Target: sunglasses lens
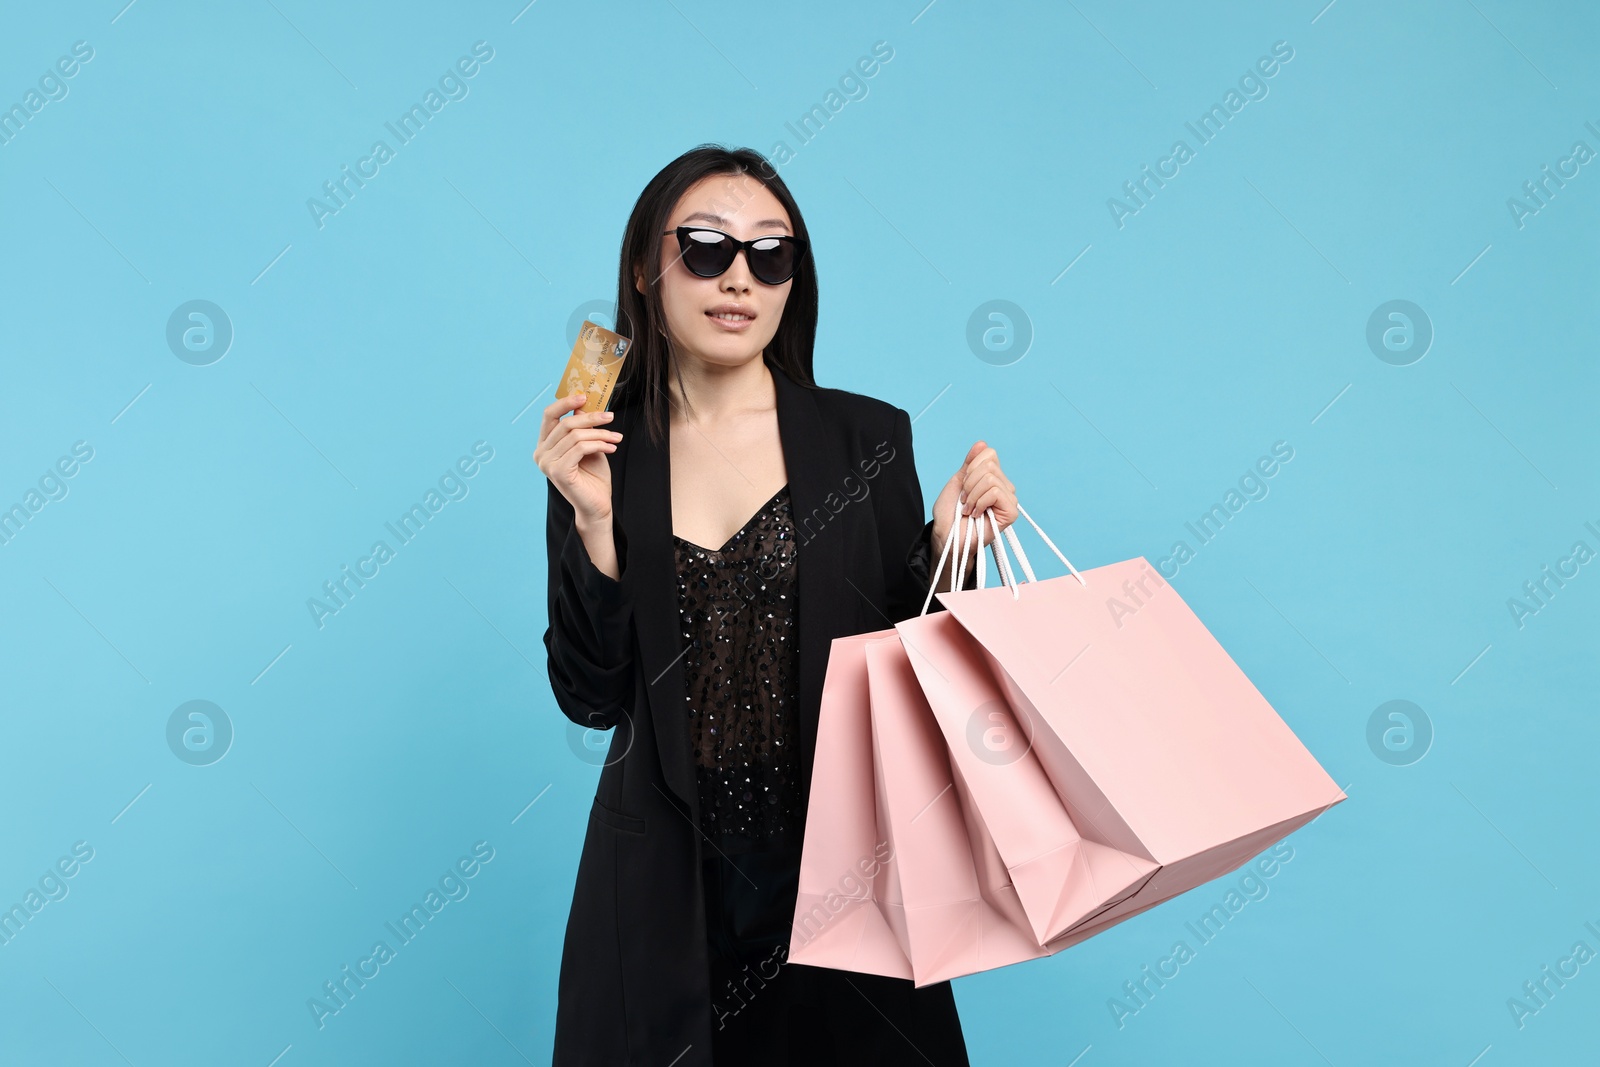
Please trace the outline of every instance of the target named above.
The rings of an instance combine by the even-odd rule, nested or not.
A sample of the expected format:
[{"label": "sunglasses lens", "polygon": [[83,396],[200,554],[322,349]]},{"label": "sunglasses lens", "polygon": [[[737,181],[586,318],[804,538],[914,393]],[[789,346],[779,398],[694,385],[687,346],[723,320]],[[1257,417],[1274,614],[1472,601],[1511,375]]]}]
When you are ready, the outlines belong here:
[{"label": "sunglasses lens", "polygon": [[793,275],[796,265],[796,251],[793,243],[776,237],[757,240],[748,252],[752,273],[761,281],[767,284],[781,284]]},{"label": "sunglasses lens", "polygon": [[701,277],[713,277],[721,274],[731,265],[736,250],[730,238],[720,232],[708,230],[696,230],[688,233],[685,240],[680,242],[683,262],[690,271]]}]

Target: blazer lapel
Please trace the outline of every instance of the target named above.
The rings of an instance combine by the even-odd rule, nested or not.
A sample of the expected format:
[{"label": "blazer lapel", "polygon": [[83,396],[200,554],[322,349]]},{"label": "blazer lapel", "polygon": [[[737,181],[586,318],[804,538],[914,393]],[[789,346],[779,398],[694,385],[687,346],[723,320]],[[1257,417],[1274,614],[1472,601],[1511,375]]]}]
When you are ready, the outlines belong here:
[{"label": "blazer lapel", "polygon": [[[685,698],[684,646],[679,626],[676,560],[672,539],[669,442],[653,444],[637,416],[630,420],[620,506],[627,551],[623,581],[632,599],[650,716],[666,782],[685,804],[698,825],[700,810]],[[796,532],[798,566],[799,710],[803,786],[808,789],[822,685],[832,638],[840,632],[846,616],[839,584],[845,573],[841,531],[827,528],[834,518],[824,501],[841,491],[849,462],[825,427],[812,390],[796,383],[768,360],[775,384],[777,414]]]}]

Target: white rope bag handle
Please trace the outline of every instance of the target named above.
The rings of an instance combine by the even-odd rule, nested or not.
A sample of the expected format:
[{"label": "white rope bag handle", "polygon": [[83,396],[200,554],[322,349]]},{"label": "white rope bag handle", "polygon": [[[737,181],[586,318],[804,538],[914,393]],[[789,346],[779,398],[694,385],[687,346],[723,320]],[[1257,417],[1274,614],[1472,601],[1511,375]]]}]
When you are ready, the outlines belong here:
[{"label": "white rope bag handle", "polygon": [[[1015,575],[1011,568],[992,507],[985,509],[984,514],[961,518],[962,494],[958,494],[952,517],[951,532],[946,541],[930,583],[921,614],[926,614],[945,565],[958,538],[956,530],[960,528],[960,551],[955,563],[953,588],[962,589],[967,551],[975,536],[981,541],[981,524],[984,517],[988,519],[992,533],[989,548],[994,555],[1001,584],[1012,589],[1013,599],[1019,599]],[[1086,587],[1087,582],[1067,558],[1019,502],[1018,510],[1078,581]],[[1012,545],[1028,581],[1038,581],[1015,532],[1014,524],[1004,529],[1005,540]],[[977,587],[983,588],[986,580],[984,557],[981,551],[976,556]]]}]

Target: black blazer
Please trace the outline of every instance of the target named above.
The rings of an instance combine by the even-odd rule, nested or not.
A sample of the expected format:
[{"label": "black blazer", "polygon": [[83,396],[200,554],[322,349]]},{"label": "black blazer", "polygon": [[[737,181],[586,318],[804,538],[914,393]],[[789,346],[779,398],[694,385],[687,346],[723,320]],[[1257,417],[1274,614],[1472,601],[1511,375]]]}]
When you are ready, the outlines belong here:
[{"label": "black blazer", "polygon": [[[549,678],[559,709],[576,724],[615,729],[589,818],[563,944],[554,1045],[555,1065],[710,1067],[711,1013],[701,869],[702,833],[685,700],[667,445],[652,445],[637,405],[624,405],[612,423],[625,437],[611,454],[613,522],[621,578],[614,581],[595,567],[575,530],[572,504],[550,483],[546,530],[549,563],[547,648]],[[798,548],[799,697],[802,783],[808,797],[820,698],[832,638],[883,629],[920,613],[929,582],[931,528],[913,458],[911,424],[907,411],[862,394],[800,385],[768,360],[775,383],[777,412]]]}]

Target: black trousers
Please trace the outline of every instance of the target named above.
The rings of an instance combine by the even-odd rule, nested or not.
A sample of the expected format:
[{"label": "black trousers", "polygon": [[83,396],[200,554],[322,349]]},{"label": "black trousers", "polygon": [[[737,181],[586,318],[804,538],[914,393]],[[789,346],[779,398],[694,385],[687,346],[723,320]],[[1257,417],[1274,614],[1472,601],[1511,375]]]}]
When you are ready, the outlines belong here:
[{"label": "black trousers", "polygon": [[788,963],[787,954],[798,887],[800,852],[798,842],[742,851],[736,842],[723,840],[705,847],[704,878],[712,1002],[713,1062],[719,1067],[898,1067],[970,1067],[950,982],[915,988],[910,980]]}]

